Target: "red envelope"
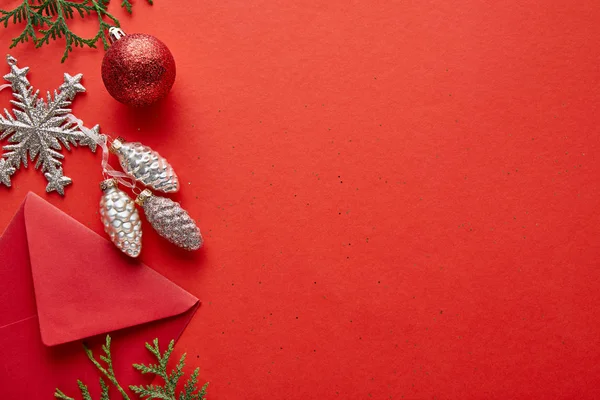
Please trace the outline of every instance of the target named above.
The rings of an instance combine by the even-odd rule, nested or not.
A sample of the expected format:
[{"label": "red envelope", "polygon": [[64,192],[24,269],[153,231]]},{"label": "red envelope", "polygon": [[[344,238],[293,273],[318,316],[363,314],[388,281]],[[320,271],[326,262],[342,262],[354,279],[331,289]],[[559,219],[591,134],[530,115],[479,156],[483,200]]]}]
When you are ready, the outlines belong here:
[{"label": "red envelope", "polygon": [[156,362],[143,345],[157,337],[164,349],[170,340],[178,338],[200,304],[198,299],[145,265],[125,257],[111,243],[34,194],[30,192],[0,240],[0,390],[3,399],[52,399],[56,386],[72,397],[80,398],[76,383],[77,378],[88,384],[92,395],[99,395],[99,374],[83,351],[82,342],[89,343],[98,359],[100,345],[108,332],[113,338],[112,351],[116,376],[122,385],[147,383],[151,376],[143,376],[132,368],[132,363]]}]

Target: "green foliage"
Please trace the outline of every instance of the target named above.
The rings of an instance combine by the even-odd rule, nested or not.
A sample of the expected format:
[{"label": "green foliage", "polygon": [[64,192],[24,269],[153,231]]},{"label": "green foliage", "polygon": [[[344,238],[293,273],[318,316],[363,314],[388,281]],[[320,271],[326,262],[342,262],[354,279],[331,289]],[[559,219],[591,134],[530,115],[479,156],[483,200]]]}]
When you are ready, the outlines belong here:
[{"label": "green foliage", "polygon": [[106,368],[102,366],[100,362],[95,359],[91,350],[84,345],[84,349],[88,357],[97,368],[117,389],[121,394],[125,400],[130,400],[127,394],[123,388],[119,384],[114,373],[112,362],[112,358],[110,350],[111,339],[109,335],[106,336],[106,343],[101,347],[105,354],[98,357],[106,363]]},{"label": "green foliage", "polygon": [[109,388],[102,378],[100,378],[101,393],[101,397],[100,400],[110,400],[109,397]]},{"label": "green foliage", "polygon": [[[121,6],[127,10],[127,12],[132,13],[132,5],[130,1],[128,0],[122,0]],[[147,0],[150,5],[153,5],[153,0]],[[107,3],[110,0],[106,0]]]},{"label": "green foliage", "polygon": [[[22,0],[22,3],[12,10],[6,10],[0,9],[0,23],[6,28],[9,23],[16,24],[26,23],[24,29],[17,37],[13,38],[9,47],[12,48],[31,39],[37,49],[53,40],[65,37],[65,48],[61,62],[65,61],[69,53],[73,51],[73,46],[96,48],[96,44],[100,39],[105,50],[109,47],[109,43],[106,32],[112,26],[120,26],[119,21],[111,14],[107,10],[109,0],[83,0],[79,1],[61,0]],[[83,18],[92,14],[96,14],[99,26],[98,31],[92,38],[84,38],[74,33],[68,26],[68,21],[76,16]],[[133,4],[128,0],[123,0],[121,6],[131,13]],[[153,4],[153,0],[147,0],[149,4]]]},{"label": "green foliage", "polygon": [[[143,374],[151,373],[162,378],[165,383],[163,387],[153,385],[141,386],[130,386],[131,390],[142,398],[153,399],[176,400],[177,398],[175,393],[177,385],[181,377],[184,375],[183,370],[185,363],[186,354],[184,353],[174,369],[168,375],[167,368],[168,362],[174,347],[174,340],[170,342],[164,354],[162,356],[159,348],[158,339],[155,339],[152,346],[146,342],[146,348],[158,359],[158,364],[151,364],[147,366],[142,364],[134,364],[133,366]],[[179,400],[204,400],[208,383],[198,392],[197,381],[199,370],[197,367],[190,377],[184,387],[184,391],[180,393]]]},{"label": "green foliage", "polygon": [[92,400],[91,396],[88,389],[86,385],[84,384],[79,380],[77,382],[82,395],[83,400]]},{"label": "green foliage", "polygon": [[[144,374],[154,374],[164,379],[164,386],[153,385],[139,386],[132,385],[128,387],[142,399],[183,400],[206,400],[207,383],[198,390],[198,380],[199,368],[195,369],[186,383],[182,392],[176,398],[176,388],[180,378],[184,375],[183,371],[186,354],[183,354],[175,368],[168,374],[167,366],[174,347],[174,340],[170,342],[165,352],[161,354],[157,338],[152,345],[146,342],[146,347],[156,358],[159,363],[150,365],[134,364],[134,368]],[[112,383],[119,392],[124,400],[131,400],[127,393],[118,382],[114,373],[110,348],[111,338],[107,335],[106,342],[102,347],[104,354],[99,357],[104,365],[94,358],[92,351],[84,344],[84,349],[88,357],[104,377]],[[109,386],[100,377],[101,395],[100,400],[109,400]],[[78,384],[83,400],[92,400],[87,386],[78,380]],[[56,399],[67,400],[76,400],[64,394],[57,388],[54,395]]]},{"label": "green foliage", "polygon": [[66,395],[61,391],[57,388],[55,394],[54,393],[55,398],[65,400],[75,400],[75,399]]}]

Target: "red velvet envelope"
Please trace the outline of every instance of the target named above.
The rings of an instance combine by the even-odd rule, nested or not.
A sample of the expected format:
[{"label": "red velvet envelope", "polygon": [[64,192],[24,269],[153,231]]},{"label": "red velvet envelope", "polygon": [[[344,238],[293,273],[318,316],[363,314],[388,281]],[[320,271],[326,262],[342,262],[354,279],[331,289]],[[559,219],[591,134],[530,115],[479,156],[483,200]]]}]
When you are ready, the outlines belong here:
[{"label": "red velvet envelope", "polygon": [[98,373],[83,351],[82,342],[88,342],[98,357],[98,346],[109,332],[113,338],[112,351],[116,375],[122,385],[146,383],[151,376],[143,376],[131,367],[134,362],[148,363],[154,360],[143,345],[157,337],[164,348],[170,340],[178,338],[199,305],[198,299],[145,265],[125,257],[109,242],[37,196],[30,192],[0,240],[0,390],[3,399],[52,399],[56,386],[72,397],[79,398],[76,382],[78,378],[88,384],[93,395],[99,394]]}]

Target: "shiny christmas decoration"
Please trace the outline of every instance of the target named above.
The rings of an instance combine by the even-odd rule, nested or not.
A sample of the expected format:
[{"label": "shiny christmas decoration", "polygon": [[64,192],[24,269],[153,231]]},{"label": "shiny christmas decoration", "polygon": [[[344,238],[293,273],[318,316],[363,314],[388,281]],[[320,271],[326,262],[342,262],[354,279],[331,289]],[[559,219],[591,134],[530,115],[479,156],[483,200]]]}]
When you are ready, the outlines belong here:
[{"label": "shiny christmas decoration", "polygon": [[[85,92],[85,88],[81,85],[82,73],[74,76],[64,73],[64,83],[52,94],[48,92],[46,99],[38,97],[40,91],[34,91],[26,76],[30,68],[18,68],[16,59],[9,55],[7,61],[11,72],[3,77],[9,82],[16,100],[11,101],[15,108],[12,115],[5,109],[5,115],[0,115],[0,140],[7,138],[10,144],[3,146],[4,153],[0,159],[0,184],[11,187],[11,178],[21,166],[28,167],[28,161],[35,162],[35,169],[41,169],[48,181],[46,192],[55,191],[63,196],[65,186],[71,184],[71,179],[63,175],[62,164],[63,155],[59,152],[63,147],[70,151],[70,146],[85,145],[95,152],[97,143],[82,132],[69,118],[71,102],[78,93]],[[96,126],[91,131],[97,134],[100,126]]]},{"label": "shiny christmas decoration", "polygon": [[130,257],[137,257],[140,253],[142,245],[142,234],[141,223],[137,209],[132,199],[124,192],[117,187],[117,181],[114,179],[109,179],[102,182],[100,186],[103,192],[100,203],[100,213],[105,232],[107,233],[114,244],[122,251]]},{"label": "shiny christmas decoration", "polygon": [[199,229],[185,210],[178,203],[167,198],[153,195],[151,191],[146,189],[136,198],[136,203],[143,207],[147,219],[155,230],[163,237],[172,243],[186,250],[197,250],[202,246],[203,240]]},{"label": "shiny christmas decoration", "polygon": [[167,193],[177,192],[179,189],[179,180],[174,170],[168,162],[155,151],[148,147],[140,143],[127,143],[121,138],[117,138],[112,143],[110,151],[117,155],[124,171],[134,179],[155,190]]},{"label": "shiny christmas decoration", "polygon": [[[11,178],[23,164],[26,168],[29,161],[35,162],[35,167],[43,172],[47,180],[46,191],[64,195],[64,188],[72,183],[70,178],[63,175],[62,160],[65,156],[59,152],[63,147],[70,151],[71,146],[87,146],[94,152],[98,146],[102,149],[101,169],[106,179],[100,185],[103,192],[100,202],[100,214],[105,231],[116,246],[130,257],[136,257],[141,253],[142,229],[138,211],[133,200],[116,185],[121,184],[139,195],[136,201],[144,210],[148,220],[159,234],[178,246],[187,250],[198,250],[204,242],[194,221],[179,204],[167,198],[155,196],[147,189],[140,193],[137,187],[137,182],[155,190],[170,193],[179,191],[179,180],[171,165],[155,151],[140,143],[128,143],[119,138],[113,141],[109,149],[107,135],[100,134],[99,127],[87,128],[81,120],[71,114],[69,107],[74,97],[85,89],[81,84],[82,75],[64,74],[64,82],[53,94],[48,93],[46,98],[38,98],[39,91],[34,91],[26,77],[29,68],[18,68],[16,59],[8,55],[7,59],[11,72],[3,77],[11,84],[0,86],[0,90],[11,87],[16,100],[11,101],[15,108],[12,115],[6,109],[4,115],[0,114],[0,140],[7,139],[9,143],[3,147],[4,153],[0,158],[0,185],[11,186]],[[124,172],[114,169],[108,161],[111,152],[117,155]],[[171,70],[162,72],[170,76],[167,91],[174,79],[174,61]]]},{"label": "shiny christmas decoration", "polygon": [[176,68],[174,58],[165,44],[153,36],[145,34],[136,34],[126,35],[120,28],[110,28],[109,33],[112,44],[102,60],[102,78],[109,93],[118,101],[128,105],[137,107],[150,105],[166,96],[175,82]]}]

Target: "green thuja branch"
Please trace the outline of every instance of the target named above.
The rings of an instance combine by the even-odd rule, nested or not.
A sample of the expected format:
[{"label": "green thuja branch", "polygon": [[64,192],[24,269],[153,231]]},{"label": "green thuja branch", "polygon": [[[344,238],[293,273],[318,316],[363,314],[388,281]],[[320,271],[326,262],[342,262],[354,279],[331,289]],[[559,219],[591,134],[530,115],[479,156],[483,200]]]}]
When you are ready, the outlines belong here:
[{"label": "green thuja branch", "polygon": [[[127,10],[131,15],[132,12],[132,5],[130,1],[128,0],[122,0],[121,6]],[[147,0],[150,5],[153,5],[153,0]]]},{"label": "green thuja branch", "polygon": [[60,390],[57,387],[55,394],[54,393],[55,398],[63,400],[75,400],[75,399],[66,395]]},{"label": "green thuja branch", "polygon": [[100,378],[101,394],[100,400],[110,400],[109,397],[109,388],[102,378]]},{"label": "green thuja branch", "polygon": [[[82,399],[85,400],[92,400],[92,399],[87,386],[79,380],[77,382],[82,395]],[[75,399],[68,396],[58,389],[56,389],[55,396],[56,398],[66,400],[75,400]]]},{"label": "green thuja branch", "polygon": [[[48,24],[48,29],[40,29],[39,33],[42,34],[41,39],[34,40],[37,48],[49,43],[50,39],[55,40],[64,36],[66,45],[61,62],[65,61],[69,54],[73,49],[73,44],[77,47],[82,47],[87,46],[91,48],[96,48],[94,39],[86,39],[76,34],[70,30],[65,20],[73,17],[73,10],[77,11],[81,17],[89,15],[90,11],[89,7],[84,3],[80,4],[76,7],[63,0],[56,0],[56,19]],[[40,10],[44,10],[44,6],[49,5],[52,0],[47,0],[40,6]]]},{"label": "green thuja branch", "polygon": [[79,380],[78,381],[78,386],[82,394],[82,396],[83,400],[92,400],[91,396],[88,389],[86,385],[84,384]]},{"label": "green thuja branch", "polygon": [[[146,342],[146,347],[156,358],[159,363],[150,365],[138,364],[132,366],[143,374],[153,374],[160,377],[164,381],[164,385],[128,386],[141,399],[184,400],[206,400],[207,383],[199,389],[198,382],[199,368],[195,369],[177,398],[176,393],[177,384],[183,375],[186,354],[183,355],[173,370],[168,374],[167,366],[174,347],[174,341],[170,342],[165,352],[161,354],[157,338],[152,345]],[[105,378],[116,387],[124,400],[130,400],[129,396],[118,382],[114,373],[110,348],[111,338],[107,335],[106,344],[101,347],[105,353],[98,358],[106,364],[105,367],[94,357],[90,349],[84,346],[85,351],[88,357]],[[110,400],[108,385],[100,377],[101,395],[100,400]],[[83,400],[93,400],[86,385],[78,380],[78,384]],[[56,388],[55,398],[65,400],[76,400],[66,395],[60,390]]]},{"label": "green thuja branch", "polygon": [[[109,45],[106,31],[113,26],[120,26],[119,21],[107,11],[108,0],[82,0],[78,1],[62,0],[23,0],[21,4],[11,10],[0,9],[0,23],[6,28],[10,24],[18,24],[25,23],[24,29],[17,37],[13,38],[9,47],[12,48],[31,39],[37,49],[53,40],[65,37],[65,49],[61,62],[64,62],[74,47],[85,47],[96,48],[96,43],[101,40],[104,48],[107,49]],[[96,14],[99,24],[97,33],[92,38],[85,38],[76,34],[69,28],[68,21],[76,16],[83,18],[92,14]],[[121,6],[131,13],[133,4],[128,0],[123,0]],[[149,4],[153,4],[153,0],[147,0]]]},{"label": "green thuja branch", "polygon": [[[183,354],[175,368],[170,374],[167,371],[167,365],[174,347],[173,339],[169,344],[166,350],[162,356],[159,348],[158,339],[154,339],[153,345],[146,343],[146,348],[157,358],[158,364],[151,364],[147,366],[142,364],[134,364],[134,368],[138,370],[143,374],[151,373],[162,378],[165,382],[164,386],[149,385],[145,386],[130,386],[131,390],[142,398],[153,399],[176,400],[175,391],[180,378],[184,375],[183,370],[185,363],[186,354]],[[204,400],[206,394],[207,382],[198,392],[197,383],[199,370],[197,367],[190,377],[184,387],[184,392],[180,393],[179,400]]]},{"label": "green thuja branch", "polygon": [[194,394],[195,391],[197,391],[197,383],[199,371],[199,368],[196,368],[188,380],[184,387],[184,392],[180,394],[179,400],[194,400],[196,399],[201,400],[205,400],[206,393],[209,382],[205,383],[197,394]]},{"label": "green thuja branch", "polygon": [[109,43],[107,38],[106,33],[113,25],[110,24],[104,21],[104,17],[107,17],[115,26],[119,27],[120,23],[112,14],[108,13],[107,8],[108,0],[90,0],[93,7],[97,15],[99,24],[99,30],[96,35],[93,39],[95,44],[99,38],[101,39],[105,50],[109,49]]},{"label": "green thuja branch", "polygon": [[102,345],[102,349],[106,355],[101,355],[100,359],[106,363],[107,367],[105,369],[94,357],[92,351],[88,347],[84,345],[84,349],[88,357],[97,368],[117,389],[121,394],[124,400],[130,400],[128,395],[118,382],[114,373],[111,354],[110,349],[111,339],[109,335],[107,335],[106,340],[106,344]]},{"label": "green thuja branch", "polygon": [[22,4],[18,6],[13,10],[7,11],[0,9],[0,22],[6,28],[11,20],[13,24],[26,22],[25,27],[19,36],[13,38],[10,47],[12,48],[19,44],[27,41],[31,38],[35,43],[37,39],[35,28],[47,25],[51,22],[51,19],[36,10],[30,5],[28,0],[24,0]]}]

